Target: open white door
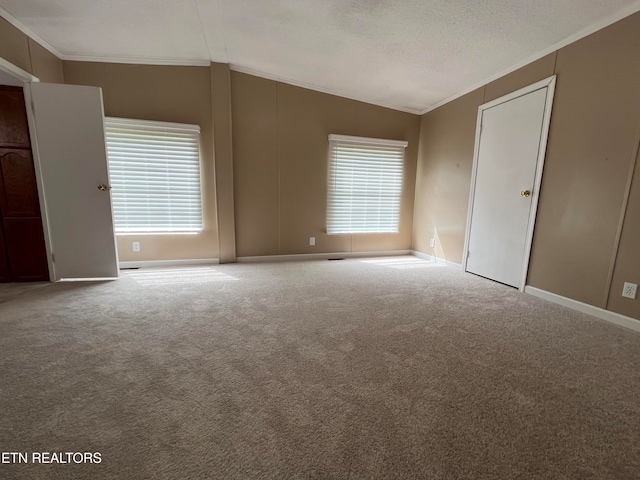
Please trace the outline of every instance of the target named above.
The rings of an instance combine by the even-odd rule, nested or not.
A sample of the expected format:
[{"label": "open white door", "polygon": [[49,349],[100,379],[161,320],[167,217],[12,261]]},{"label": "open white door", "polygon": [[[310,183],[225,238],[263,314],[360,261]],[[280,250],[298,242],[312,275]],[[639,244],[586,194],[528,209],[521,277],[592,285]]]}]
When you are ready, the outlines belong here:
[{"label": "open white door", "polygon": [[113,224],[104,131],[104,116],[101,89],[93,87],[36,83],[25,84],[25,96],[30,123],[30,131],[46,235],[50,252],[51,279],[66,279],[113,278],[118,276],[118,263]]}]

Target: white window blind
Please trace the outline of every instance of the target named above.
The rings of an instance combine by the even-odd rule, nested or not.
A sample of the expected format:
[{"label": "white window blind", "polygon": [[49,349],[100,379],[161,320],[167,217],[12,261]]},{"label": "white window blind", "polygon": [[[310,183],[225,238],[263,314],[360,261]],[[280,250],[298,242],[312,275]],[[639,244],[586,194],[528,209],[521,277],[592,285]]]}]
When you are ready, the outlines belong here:
[{"label": "white window blind", "polygon": [[364,233],[398,233],[403,174],[404,152],[408,142],[338,135],[331,134],[329,138],[330,144],[328,209],[327,216],[327,234]]},{"label": "white window blind", "polygon": [[199,149],[200,126],[114,118],[106,117],[105,128],[115,228],[116,234],[151,233],[193,233],[202,231],[202,218]]}]

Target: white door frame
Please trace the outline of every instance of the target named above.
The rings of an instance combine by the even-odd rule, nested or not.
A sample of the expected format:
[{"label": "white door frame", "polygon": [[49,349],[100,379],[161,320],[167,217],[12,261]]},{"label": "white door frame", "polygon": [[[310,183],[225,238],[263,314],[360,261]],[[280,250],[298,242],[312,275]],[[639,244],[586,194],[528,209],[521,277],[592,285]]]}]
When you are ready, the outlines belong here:
[{"label": "white door frame", "polygon": [[39,82],[39,79],[33,75],[0,57],[0,70],[14,77],[15,78],[24,82]]},{"label": "white door frame", "polygon": [[51,241],[44,190],[42,179],[40,160],[37,149],[37,144],[34,140],[33,134],[34,130],[34,123],[32,110],[29,108],[31,101],[29,93],[28,84],[39,82],[39,78],[20,68],[0,57],[0,70],[12,76],[18,80],[24,82],[23,90],[25,98],[25,103],[31,143],[31,147],[37,186],[41,218],[42,222],[45,246],[50,282],[55,282],[56,278],[51,246]]},{"label": "white door frame", "polygon": [[473,163],[470,190],[462,265],[463,271],[467,272],[467,263],[469,252],[469,242],[474,202],[475,190],[477,175],[477,167],[481,135],[481,126],[484,111],[495,106],[544,88],[548,88],[545,104],[542,128],[533,188],[530,212],[525,243],[525,251],[523,261],[523,273],[519,287],[520,292],[524,292],[528,270],[540,190],[548,137],[556,79],[556,75],[552,76],[492,101],[479,106],[477,119]]},{"label": "white door frame", "polygon": [[46,200],[46,194],[43,179],[39,150],[35,135],[35,123],[34,114],[32,108],[32,100],[28,82],[26,82],[23,89],[24,93],[31,144],[32,155],[36,179],[44,236],[47,260],[48,264],[50,282],[56,282],[57,278],[53,254],[51,233],[48,220],[48,214]]}]

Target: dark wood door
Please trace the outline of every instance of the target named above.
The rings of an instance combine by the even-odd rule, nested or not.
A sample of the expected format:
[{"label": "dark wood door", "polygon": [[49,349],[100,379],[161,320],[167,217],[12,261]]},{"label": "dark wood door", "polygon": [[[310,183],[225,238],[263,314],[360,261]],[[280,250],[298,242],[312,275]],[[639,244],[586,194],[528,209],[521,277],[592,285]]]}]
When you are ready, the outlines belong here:
[{"label": "dark wood door", "polygon": [[21,87],[5,86],[0,86],[0,145],[4,147],[30,148],[29,134],[23,90]]},{"label": "dark wood door", "polygon": [[44,281],[49,280],[48,267],[44,239],[42,222],[40,217],[4,218],[5,235],[12,281]]},{"label": "dark wood door", "polygon": [[6,248],[4,238],[4,229],[0,222],[0,283],[9,282],[11,279],[7,257]]},{"label": "dark wood door", "polygon": [[29,139],[29,133],[23,91],[21,87],[0,86],[0,282],[15,281],[45,281],[49,279],[48,267],[35,173]]},{"label": "dark wood door", "polygon": [[2,185],[0,187],[0,207],[4,217],[35,217],[40,215],[37,187],[33,162],[30,150],[16,149],[6,149],[0,148],[0,177]]}]

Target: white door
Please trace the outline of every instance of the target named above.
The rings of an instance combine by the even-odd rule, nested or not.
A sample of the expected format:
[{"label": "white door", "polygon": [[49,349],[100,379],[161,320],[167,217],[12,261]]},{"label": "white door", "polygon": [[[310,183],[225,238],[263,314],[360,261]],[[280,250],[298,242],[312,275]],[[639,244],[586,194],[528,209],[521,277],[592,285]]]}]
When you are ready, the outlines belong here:
[{"label": "white door", "polygon": [[36,83],[25,85],[27,107],[30,111],[30,126],[36,170],[39,174],[39,186],[45,213],[49,247],[51,254],[55,279],[108,278],[118,277],[118,264],[112,215],[104,131],[104,117],[101,89],[93,87]]},{"label": "white door", "polygon": [[532,211],[532,201],[537,201],[536,173],[546,139],[545,105],[550,88],[546,87],[482,108],[479,117],[480,133],[475,162],[475,187],[473,191],[467,249],[466,271],[515,287],[522,287],[529,256],[530,240],[534,218]]}]

